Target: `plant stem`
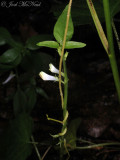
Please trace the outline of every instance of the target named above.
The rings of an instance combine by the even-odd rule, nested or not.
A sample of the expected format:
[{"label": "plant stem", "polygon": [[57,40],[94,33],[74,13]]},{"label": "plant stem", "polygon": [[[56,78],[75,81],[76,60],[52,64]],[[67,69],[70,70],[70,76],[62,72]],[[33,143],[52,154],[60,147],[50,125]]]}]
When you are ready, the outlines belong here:
[{"label": "plant stem", "polygon": [[[67,15],[66,24],[64,36],[63,43],[62,47],[60,60],[59,65],[59,87],[61,99],[62,106],[63,112],[63,123],[64,121],[62,128],[61,133],[64,133],[65,129],[67,129],[67,116],[66,118],[67,112],[67,105],[68,89],[68,79],[67,75],[66,62],[64,58],[64,51],[66,40],[68,28],[70,15],[71,8],[72,2],[72,0],[69,0],[68,10]],[[60,137],[60,146],[61,144],[60,153],[60,158],[61,160],[63,159],[64,143],[64,135]],[[61,75],[62,65],[63,63],[64,73],[65,74],[64,81],[64,98],[63,95],[61,83]]]},{"label": "plant stem", "polygon": [[63,58],[63,63],[64,73],[65,77],[64,75],[64,102],[63,113],[63,117],[67,116],[66,115],[67,110],[67,106],[68,92],[68,80],[67,71],[66,62]]},{"label": "plant stem", "polygon": [[110,16],[109,1],[110,0],[103,0],[103,3],[105,15],[106,26],[107,32],[108,42],[107,40],[101,25],[96,12],[94,6],[92,2],[92,0],[87,0],[88,5],[92,16],[97,30],[102,43],[108,55],[110,62],[113,74],[113,76],[116,88],[118,95],[118,99],[120,104],[120,83],[118,70],[117,66],[116,61],[114,50],[113,40],[112,31],[112,24],[111,26],[112,21]]},{"label": "plant stem", "polygon": [[93,4],[92,1],[93,0],[86,0],[90,11],[92,17],[97,30],[99,36],[104,48],[108,55],[108,42],[106,36],[104,32],[101,24],[95,9]]},{"label": "plant stem", "polygon": [[31,135],[31,139],[33,143],[33,145],[34,147],[39,160],[43,160],[42,159],[39,152],[37,147],[35,143],[34,137],[32,136]]},{"label": "plant stem", "polygon": [[78,147],[74,148],[79,150],[80,148],[80,150],[83,149],[88,149],[101,147],[108,146],[114,146],[112,145],[120,146],[120,143],[116,142],[110,142],[112,143],[107,143],[93,144],[88,146]]},{"label": "plant stem", "polygon": [[118,46],[119,51],[120,53],[120,40],[118,35],[117,30],[115,26],[114,21],[112,21],[112,25],[114,33]]},{"label": "plant stem", "polygon": [[[63,119],[65,120],[62,127],[62,131],[60,132],[64,132],[64,131],[67,127],[67,117],[66,117],[68,110],[67,112],[67,107],[68,93],[68,80],[67,71],[66,62],[63,57],[63,62],[64,76],[64,96],[63,111]],[[63,158],[64,144],[64,137],[63,135],[60,139],[61,144],[60,157],[62,160]]]},{"label": "plant stem", "polygon": [[63,43],[62,47],[60,60],[59,65],[59,87],[61,99],[62,107],[63,109],[63,103],[64,103],[62,90],[61,81],[61,76],[62,64],[64,55],[64,51],[66,40],[68,28],[69,22],[70,12],[71,10],[72,0],[69,0],[69,3],[67,15],[66,24],[64,36]]},{"label": "plant stem", "polygon": [[104,11],[106,24],[107,33],[108,43],[109,48],[108,49],[109,54],[108,55],[110,62],[112,70],[115,83],[116,88],[118,95],[119,103],[120,101],[120,82],[118,70],[115,56],[114,47],[113,41],[112,28],[112,21],[110,13],[109,2],[109,0],[103,0]]}]

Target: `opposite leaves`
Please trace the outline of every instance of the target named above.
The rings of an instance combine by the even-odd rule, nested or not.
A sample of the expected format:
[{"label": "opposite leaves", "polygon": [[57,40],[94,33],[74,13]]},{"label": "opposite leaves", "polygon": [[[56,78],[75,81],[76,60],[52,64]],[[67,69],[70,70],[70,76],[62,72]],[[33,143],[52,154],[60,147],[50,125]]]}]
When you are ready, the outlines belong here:
[{"label": "opposite leaves", "polygon": [[[62,45],[65,31],[66,25],[67,15],[68,9],[68,5],[67,5],[58,19],[55,25],[53,33],[55,38],[56,39],[59,44],[60,42],[60,45]],[[71,15],[70,16],[68,28],[67,37],[66,36],[66,41],[69,41],[72,37],[74,32],[74,28],[72,20]]]}]

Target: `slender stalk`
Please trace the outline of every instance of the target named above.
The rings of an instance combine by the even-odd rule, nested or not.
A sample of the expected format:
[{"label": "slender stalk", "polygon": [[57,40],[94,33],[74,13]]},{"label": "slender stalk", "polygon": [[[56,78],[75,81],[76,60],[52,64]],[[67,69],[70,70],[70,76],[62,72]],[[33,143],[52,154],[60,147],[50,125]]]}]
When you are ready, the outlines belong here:
[{"label": "slender stalk", "polygon": [[[63,63],[64,73],[65,77],[64,78],[64,100],[63,113],[63,119],[64,119],[67,113],[67,107],[68,93],[68,78],[67,73],[66,62],[63,58]],[[63,124],[62,131],[67,127],[67,118]]]},{"label": "slender stalk", "polygon": [[[68,94],[68,80],[67,71],[66,62],[63,57],[63,62],[64,76],[64,98],[63,113],[63,119],[65,120],[62,127],[62,131],[60,132],[64,132],[64,131],[67,127],[67,117],[66,116],[68,112],[67,110],[67,106]],[[60,156],[61,160],[63,158],[64,144],[65,146],[64,141],[64,137],[63,135],[60,139],[61,145]]]},{"label": "slender stalk", "polygon": [[105,17],[105,18],[107,33],[108,42],[109,50],[108,49],[109,53],[108,56],[109,58],[112,70],[115,83],[116,88],[118,95],[119,103],[120,101],[120,82],[118,70],[115,56],[114,47],[113,41],[112,26],[112,21],[110,13],[109,0],[103,0],[104,11]]},{"label": "slender stalk", "polygon": [[92,17],[94,22],[99,36],[104,48],[108,55],[108,42],[105,34],[103,30],[102,26],[98,17],[96,11],[92,2],[92,0],[87,0],[87,3]]},{"label": "slender stalk", "polygon": [[66,22],[66,26],[64,36],[63,43],[62,47],[60,60],[59,65],[59,87],[61,99],[62,107],[63,109],[63,103],[64,103],[62,90],[61,81],[61,77],[62,63],[64,55],[64,51],[66,40],[67,33],[68,29],[69,21],[70,14],[72,2],[72,0],[70,0],[69,3],[67,17]]},{"label": "slender stalk", "polygon": [[41,160],[43,160],[47,154],[48,152],[51,148],[51,147],[50,145],[46,151],[45,151],[44,155],[43,155]]},{"label": "slender stalk", "polygon": [[113,40],[112,31],[112,24],[111,26],[112,21],[110,15],[109,0],[103,0],[103,4],[104,8],[105,16],[106,25],[107,33],[108,40],[107,40],[101,25],[96,12],[94,6],[92,2],[92,0],[87,0],[88,6],[90,10],[92,16],[97,30],[102,43],[108,55],[110,62],[113,74],[113,76],[116,88],[118,95],[118,99],[120,103],[120,83],[118,70],[117,66],[116,61],[114,50]]},{"label": "slender stalk", "polygon": [[[61,133],[64,133],[65,129],[67,130],[67,115],[66,117],[67,113],[67,105],[68,89],[68,79],[67,74],[66,63],[64,57],[64,51],[66,40],[68,28],[69,22],[70,12],[71,10],[72,0],[69,0],[68,10],[67,15],[66,24],[64,36],[63,43],[62,47],[60,60],[59,65],[59,87],[61,99],[62,106],[63,112],[63,123],[64,121]],[[60,152],[60,158],[61,160],[63,159],[64,143],[64,135],[60,137],[60,143],[61,147]],[[63,63],[64,73],[65,74],[64,81],[64,98],[63,95],[61,83],[61,75],[62,65]]]},{"label": "slender stalk", "polygon": [[33,143],[33,145],[37,154],[39,160],[43,160],[42,159],[38,150],[37,145],[36,147],[35,141],[33,136],[31,136],[31,139]]},{"label": "slender stalk", "polygon": [[64,102],[63,113],[63,117],[65,117],[67,110],[67,106],[68,92],[68,80],[67,71],[66,62],[63,58],[63,63],[64,73],[65,77],[64,75]]},{"label": "slender stalk", "polygon": [[107,143],[95,144],[87,146],[79,147],[74,148],[77,149],[81,149],[79,150],[83,149],[87,149],[96,148],[107,146],[114,146],[112,145],[120,146],[120,143],[116,142],[110,142],[112,143]]},{"label": "slender stalk", "polygon": [[120,53],[120,39],[117,32],[114,22],[115,21],[112,21],[112,25],[115,37],[118,45],[119,51]]},{"label": "slender stalk", "polygon": [[107,31],[107,35],[109,47],[109,50],[110,54],[114,54],[114,48],[113,41],[112,26],[112,21],[110,13],[109,2],[109,0],[103,0],[104,13],[105,17],[106,27]]}]

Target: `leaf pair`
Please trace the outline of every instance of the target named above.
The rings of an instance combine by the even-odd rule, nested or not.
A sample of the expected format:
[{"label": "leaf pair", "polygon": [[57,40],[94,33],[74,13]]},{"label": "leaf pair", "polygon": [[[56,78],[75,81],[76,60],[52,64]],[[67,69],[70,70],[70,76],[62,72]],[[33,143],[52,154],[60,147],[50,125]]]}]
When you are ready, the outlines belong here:
[{"label": "leaf pair", "polygon": [[[45,41],[37,43],[38,46],[48,47],[53,48],[57,48],[57,49],[62,46],[64,37],[65,29],[66,25],[67,13],[68,9],[68,5],[67,5],[62,13],[58,19],[54,27],[54,29],[53,33],[56,40],[57,41]],[[74,32],[74,28],[72,20],[71,15],[70,16],[68,28],[68,30],[66,38],[66,42],[65,49],[68,49],[81,48],[87,45],[85,44],[80,42],[70,41],[72,37]]]}]

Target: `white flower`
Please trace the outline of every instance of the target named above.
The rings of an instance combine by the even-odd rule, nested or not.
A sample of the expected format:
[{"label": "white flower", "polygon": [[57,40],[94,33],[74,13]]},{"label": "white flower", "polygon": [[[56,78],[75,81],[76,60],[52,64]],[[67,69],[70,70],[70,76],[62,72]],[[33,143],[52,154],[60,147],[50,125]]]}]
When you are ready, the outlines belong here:
[{"label": "white flower", "polygon": [[12,72],[10,72],[10,74],[6,80],[2,83],[3,85],[7,83],[14,77],[15,77],[15,74]]},{"label": "white flower", "polygon": [[49,68],[50,66],[49,70],[53,73],[55,73],[59,74],[59,70],[56,68],[55,68],[53,64],[49,64]]},{"label": "white flower", "polygon": [[[59,70],[56,68],[55,68],[53,64],[49,64],[49,70],[53,73],[59,74]],[[61,73],[61,74],[64,78],[64,73],[62,72]]]},{"label": "white flower", "polygon": [[45,81],[59,81],[58,78],[58,77],[53,76],[49,75],[42,71],[39,73],[39,76]]}]

